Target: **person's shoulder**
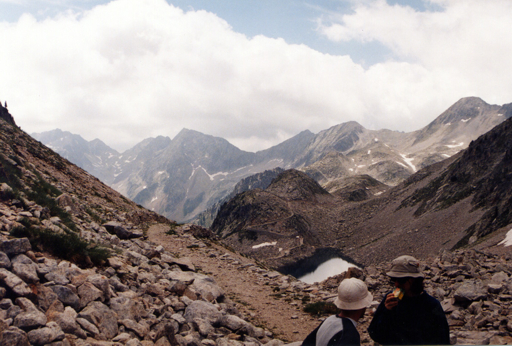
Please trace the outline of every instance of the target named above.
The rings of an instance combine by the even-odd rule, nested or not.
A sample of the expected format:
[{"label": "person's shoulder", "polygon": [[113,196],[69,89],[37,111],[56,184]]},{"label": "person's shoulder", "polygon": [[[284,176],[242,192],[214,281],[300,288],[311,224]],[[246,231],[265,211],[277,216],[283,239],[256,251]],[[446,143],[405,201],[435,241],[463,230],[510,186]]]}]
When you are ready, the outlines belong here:
[{"label": "person's shoulder", "polygon": [[435,298],[426,292],[424,291],[421,296],[422,298],[427,304],[435,306],[441,306],[441,303]]}]

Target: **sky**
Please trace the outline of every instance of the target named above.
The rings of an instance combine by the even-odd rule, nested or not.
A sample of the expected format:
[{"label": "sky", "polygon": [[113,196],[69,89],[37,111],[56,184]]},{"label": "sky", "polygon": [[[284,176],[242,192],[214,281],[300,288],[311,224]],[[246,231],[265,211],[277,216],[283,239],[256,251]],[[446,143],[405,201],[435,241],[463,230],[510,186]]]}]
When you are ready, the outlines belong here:
[{"label": "sky", "polygon": [[243,150],[252,151],[267,149],[307,129],[315,133],[348,121],[356,121],[368,129],[387,129],[409,132],[424,127],[462,97],[477,96],[491,104],[512,103],[512,58],[512,0],[147,0],[0,0],[0,102],[6,102],[18,125],[28,133],[48,131],[58,128],[80,135],[87,140],[98,138],[121,153],[144,139],[161,135],[172,138],[184,128],[223,138]]}]

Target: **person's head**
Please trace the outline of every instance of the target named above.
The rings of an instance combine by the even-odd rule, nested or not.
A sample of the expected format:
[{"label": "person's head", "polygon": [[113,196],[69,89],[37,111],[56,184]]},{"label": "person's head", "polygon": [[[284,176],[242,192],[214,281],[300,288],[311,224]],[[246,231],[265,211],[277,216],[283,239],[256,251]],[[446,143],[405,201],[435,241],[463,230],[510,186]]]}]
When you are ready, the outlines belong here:
[{"label": "person's head", "polygon": [[419,261],[411,256],[405,255],[397,258],[392,261],[391,270],[387,274],[391,279],[394,286],[403,289],[408,297],[421,294],[423,291],[423,284],[424,276],[419,267]]},{"label": "person's head", "polygon": [[373,296],[368,290],[366,284],[362,281],[356,278],[351,278],[347,279],[344,279],[340,284],[338,288],[338,296],[333,303],[341,310],[341,314],[345,317],[349,317],[357,321],[360,318],[364,315],[367,307],[369,307],[373,300]]}]

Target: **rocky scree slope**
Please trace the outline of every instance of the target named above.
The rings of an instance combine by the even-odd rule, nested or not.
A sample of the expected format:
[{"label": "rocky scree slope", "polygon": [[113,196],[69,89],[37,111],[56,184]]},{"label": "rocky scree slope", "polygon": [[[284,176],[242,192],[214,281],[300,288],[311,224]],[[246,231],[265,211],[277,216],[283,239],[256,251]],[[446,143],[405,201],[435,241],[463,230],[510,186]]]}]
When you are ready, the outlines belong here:
[{"label": "rocky scree slope", "polygon": [[243,320],[232,303],[212,278],[197,272],[191,260],[169,252],[161,246],[143,240],[145,232],[151,227],[173,227],[174,223],[131,202],[96,179],[33,139],[15,126],[0,118],[0,345],[40,345],[66,346],[71,345],[177,345],[256,345],[272,342],[272,334]]},{"label": "rocky scree slope", "polygon": [[[333,247],[358,263],[369,264],[382,262],[406,253],[422,258],[443,249],[454,249],[465,246],[479,249],[486,248],[496,252],[505,251],[498,243],[503,240],[512,222],[509,211],[511,201],[510,156],[512,132],[512,120],[509,119],[471,143],[467,150],[446,160],[424,168],[396,187],[386,192],[375,191],[369,195],[371,185],[367,183],[365,191],[367,199],[359,200],[353,190],[353,200],[340,198],[345,193],[325,194],[318,193],[297,202],[292,194],[277,195],[270,192],[272,185],[264,191],[254,190],[237,196],[222,208],[212,226],[213,230],[234,248],[249,254],[277,268],[311,255],[315,248]],[[310,185],[305,175],[299,182],[292,179],[283,191],[294,191]],[[261,243],[268,243],[272,246],[256,247]]]}]

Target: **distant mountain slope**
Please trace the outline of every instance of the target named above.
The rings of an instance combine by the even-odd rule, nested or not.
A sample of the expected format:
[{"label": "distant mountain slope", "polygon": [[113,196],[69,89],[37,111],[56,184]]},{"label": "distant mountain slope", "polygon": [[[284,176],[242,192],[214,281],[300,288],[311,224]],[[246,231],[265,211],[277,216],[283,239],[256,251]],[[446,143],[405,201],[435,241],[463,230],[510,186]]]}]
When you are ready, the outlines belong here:
[{"label": "distant mountain slope", "polygon": [[512,115],[512,105],[496,106],[487,104],[479,98],[463,98],[456,103],[425,128],[409,133],[387,130],[369,130],[354,121],[334,126],[315,135],[309,131],[304,131],[284,142],[271,148],[254,153],[242,151],[223,139],[184,129],[172,140],[167,137],[148,138],[124,153],[118,154],[97,142],[87,142],[68,133],[61,132],[61,137],[39,135],[42,141],[90,172],[132,200],[163,215],[181,221],[208,219],[212,217],[197,217],[204,211],[212,208],[229,195],[240,180],[249,176],[279,167],[284,169],[295,168],[302,170],[324,185],[343,177],[367,175],[387,185],[397,185],[422,168],[445,159],[466,148],[471,141]]},{"label": "distant mountain slope", "polygon": [[67,159],[95,176],[99,179],[108,184],[112,183],[115,172],[115,161],[118,157],[119,153],[98,139],[89,142],[78,135],[73,134],[67,131],[57,129],[51,131],[40,133],[33,133],[31,136],[40,141]]},{"label": "distant mountain slope", "polygon": [[[346,205],[345,196],[356,190],[362,189],[375,184],[372,178],[360,180],[358,187],[354,189],[354,177],[346,178],[353,181],[345,185],[341,184],[336,189],[336,194],[330,194],[314,180],[304,173],[296,170],[290,169],[279,174],[266,189],[254,189],[238,194],[228,202],[222,205],[211,227],[225,243],[234,248],[274,267],[280,267],[284,265],[294,263],[298,260],[313,254],[316,248],[332,246],[333,238],[339,224],[344,222],[343,217],[338,211]],[[376,191],[376,195],[381,194]]]},{"label": "distant mountain slope", "polygon": [[[71,229],[81,235],[91,235],[99,230],[100,224],[112,221],[128,224],[141,230],[154,222],[172,223],[162,216],[137,205],[93,176],[34,139],[12,123],[5,121],[2,117],[0,124],[0,205],[3,209],[0,228],[8,226],[24,228],[17,222],[24,222],[20,217],[14,223],[8,220],[13,212],[31,211],[24,214],[28,221],[40,228],[48,227],[59,232]],[[0,112],[5,109],[0,104]]]},{"label": "distant mountain slope", "polygon": [[[344,188],[362,192],[375,186],[370,198],[347,198],[352,194],[348,191],[338,190],[332,194],[326,195],[318,191],[295,203],[294,197],[300,189],[312,190],[305,177],[301,180],[287,179],[288,183],[277,194],[273,183],[264,191],[253,190],[237,196],[221,209],[211,228],[231,246],[276,267],[292,263],[313,253],[316,248],[333,247],[360,263],[376,263],[389,260],[401,254],[410,254],[418,257],[425,258],[442,250],[463,247],[492,249],[500,252],[498,244],[512,225],[512,119],[509,119],[471,143],[466,150],[453,157],[422,169],[402,183],[389,191],[367,180],[364,190],[354,188],[354,183],[347,182],[341,184]],[[301,237],[302,244],[290,242],[290,235]],[[264,242],[268,244],[262,251],[257,246]]]},{"label": "distant mountain slope", "polygon": [[278,167],[271,170],[266,170],[263,172],[252,175],[242,179],[235,186],[231,193],[218,201],[201,213],[194,219],[190,222],[206,227],[209,227],[215,218],[220,207],[225,203],[238,194],[247,191],[255,189],[266,189],[277,175],[283,172],[283,169]]}]

